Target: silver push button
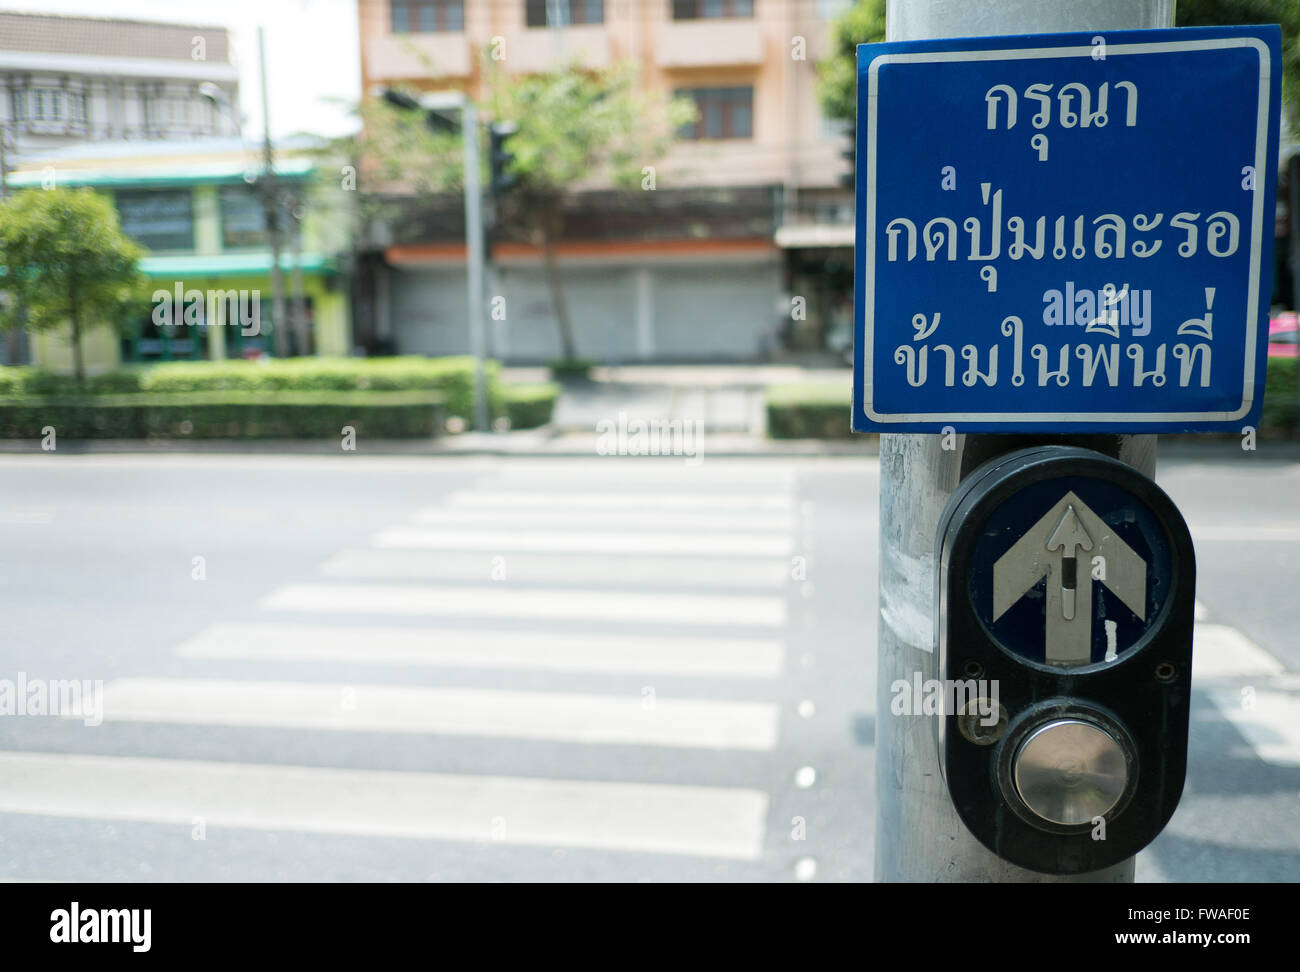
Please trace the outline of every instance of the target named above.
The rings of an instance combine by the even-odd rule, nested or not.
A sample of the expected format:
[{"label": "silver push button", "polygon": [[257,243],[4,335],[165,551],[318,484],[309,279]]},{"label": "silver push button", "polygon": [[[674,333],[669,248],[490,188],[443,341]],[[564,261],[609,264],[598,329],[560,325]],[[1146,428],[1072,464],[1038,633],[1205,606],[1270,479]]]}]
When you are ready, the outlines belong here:
[{"label": "silver push button", "polygon": [[1013,779],[1020,798],[1032,812],[1052,823],[1070,826],[1090,823],[1097,817],[1103,817],[1119,802],[1128,782],[1128,766],[1123,748],[1112,735],[1096,725],[1075,719],[1059,719],[1044,724],[1030,733],[1019,747],[1012,766]]}]

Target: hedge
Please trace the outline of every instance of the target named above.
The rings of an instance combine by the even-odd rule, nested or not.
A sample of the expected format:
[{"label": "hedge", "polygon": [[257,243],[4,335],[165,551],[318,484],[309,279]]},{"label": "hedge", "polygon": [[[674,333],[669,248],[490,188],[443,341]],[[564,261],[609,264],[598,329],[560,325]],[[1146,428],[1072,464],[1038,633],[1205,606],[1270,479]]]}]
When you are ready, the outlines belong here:
[{"label": "hedge", "polygon": [[[765,390],[769,438],[845,438],[850,436],[850,391],[849,387],[822,383],[771,385]],[[1266,432],[1295,434],[1300,424],[1300,394],[1297,390],[1297,358],[1268,358],[1263,409],[1259,427]]]},{"label": "hedge", "polygon": [[848,384],[804,383],[769,386],[766,390],[766,406],[768,435],[772,438],[850,438],[851,389]]},{"label": "hedge", "polygon": [[60,437],[71,438],[339,438],[345,425],[354,428],[358,438],[425,438],[441,432],[445,404],[440,394],[425,392],[273,392],[222,391],[181,394],[148,393],[131,395],[31,397],[0,403],[0,438],[41,438],[44,428],[51,425]]},{"label": "hedge", "polygon": [[501,387],[502,410],[512,429],[536,428],[550,423],[559,393],[559,386],[553,383],[507,385]]},{"label": "hedge", "polygon": [[1260,424],[1262,429],[1294,433],[1300,423],[1300,394],[1297,387],[1297,358],[1271,357],[1268,361],[1262,417]]},{"label": "hedge", "polygon": [[[406,356],[381,358],[329,358],[309,357],[263,361],[220,361],[172,362],[130,367],[88,378],[84,386],[78,386],[73,378],[29,368],[0,368],[0,396],[14,398],[26,395],[56,396],[65,398],[140,393],[173,394],[215,392],[297,392],[417,391],[440,394],[449,414],[468,417],[473,415],[474,359],[468,356],[433,358]],[[485,367],[494,412],[501,406],[496,388],[500,367],[492,360]]]}]

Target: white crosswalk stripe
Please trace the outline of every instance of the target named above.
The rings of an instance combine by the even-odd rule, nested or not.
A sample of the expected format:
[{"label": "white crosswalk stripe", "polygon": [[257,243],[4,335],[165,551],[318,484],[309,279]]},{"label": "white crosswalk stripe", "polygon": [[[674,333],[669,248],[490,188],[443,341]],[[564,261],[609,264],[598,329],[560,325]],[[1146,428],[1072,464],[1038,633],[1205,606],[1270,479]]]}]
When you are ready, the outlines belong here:
[{"label": "white crosswalk stripe", "polygon": [[[777,741],[778,707],[765,703],[713,701],[471,689],[235,681],[208,679],[164,679],[132,678],[112,681],[104,689],[101,712],[104,720],[272,728],[436,734],[588,743],[770,751]],[[67,718],[82,718],[79,712],[71,712]]]},{"label": "white crosswalk stripe", "polygon": [[1283,766],[1300,766],[1300,677],[1288,673],[1280,661],[1234,627],[1197,620],[1194,627],[1193,662],[1193,686],[1204,691],[1224,718],[1234,726],[1260,759],[1271,764]]},{"label": "white crosswalk stripe", "polygon": [[624,531],[632,530],[677,531],[701,529],[713,531],[721,530],[754,533],[792,530],[795,524],[793,514],[761,511],[745,513],[714,512],[698,513],[679,511],[547,511],[540,517],[536,509],[511,510],[459,509],[426,509],[415,512],[411,520],[421,526],[458,527],[535,527],[543,525],[553,530],[557,528],[582,528]]},{"label": "white crosswalk stripe", "polygon": [[386,584],[290,584],[265,597],[260,605],[268,610],[420,616],[469,617],[672,624],[721,624],[775,628],[786,623],[786,607],[783,597],[748,595],[615,592],[597,590],[490,588]]},{"label": "white crosswalk stripe", "polygon": [[1282,664],[1236,629],[1229,626],[1200,622],[1194,624],[1193,649],[1193,683],[1201,680],[1228,677],[1272,675],[1280,674],[1284,670]]},{"label": "white crosswalk stripe", "polygon": [[453,508],[489,508],[508,510],[528,508],[552,511],[573,510],[620,510],[634,512],[658,511],[743,510],[789,510],[794,506],[790,494],[756,493],[719,491],[713,492],[643,492],[621,491],[546,492],[525,490],[503,490],[487,488],[482,490],[458,491],[448,496],[447,505]]},{"label": "white crosswalk stripe", "polygon": [[442,530],[402,527],[381,531],[374,539],[375,546],[382,548],[491,551],[501,553],[513,551],[576,552],[595,554],[671,554],[680,555],[783,556],[791,553],[794,544],[787,534],[718,534],[691,532],[682,533],[607,531],[602,532],[490,530]]},{"label": "white crosswalk stripe", "polygon": [[1210,696],[1219,710],[1242,735],[1261,759],[1275,765],[1300,768],[1300,679],[1293,677],[1284,681],[1269,683],[1269,687],[1244,686],[1234,689],[1223,688],[1211,690]]},{"label": "white crosswalk stripe", "polygon": [[152,822],[190,828],[199,819],[208,827],[232,827],[695,855],[752,860],[761,854],[768,797],[752,789],[336,769],[164,759],[0,752],[0,812]]},{"label": "white crosswalk stripe", "polygon": [[514,552],[507,556],[483,552],[357,549],[341,551],[322,564],[321,573],[331,577],[470,581],[479,582],[486,580],[563,585],[593,584],[653,587],[777,589],[789,582],[793,566],[789,559],[604,555],[597,558],[585,555]]},{"label": "white crosswalk stripe", "polygon": [[657,637],[632,635],[497,631],[476,626],[471,629],[436,629],[277,623],[221,624],[206,629],[180,645],[176,652],[183,657],[427,667],[453,667],[540,671],[671,675],[691,677],[774,678],[782,672],[784,648],[780,639]]}]

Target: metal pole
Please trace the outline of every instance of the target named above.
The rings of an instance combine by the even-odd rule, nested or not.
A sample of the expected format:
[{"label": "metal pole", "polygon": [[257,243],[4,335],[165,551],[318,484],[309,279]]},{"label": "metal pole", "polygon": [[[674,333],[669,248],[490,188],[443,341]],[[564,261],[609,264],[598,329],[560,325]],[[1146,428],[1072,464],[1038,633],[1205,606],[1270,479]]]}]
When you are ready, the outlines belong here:
[{"label": "metal pole", "polygon": [[[939,435],[885,434],[880,436],[880,548],[876,747],[876,820],[875,879],[887,882],[1132,882],[1134,859],[1100,871],[1076,876],[1043,875],[1002,861],[977,841],[957,817],[940,770],[932,728],[927,717],[892,716],[890,686],[898,679],[911,680],[918,670],[923,679],[939,678],[933,646],[934,548],[939,517],[956,484],[985,459],[1041,441],[1080,445],[1120,458],[1151,477],[1155,470],[1155,436],[1074,436],[956,435],[955,448],[946,451]],[[1174,0],[907,0],[887,0],[887,41],[899,41],[949,37],[1167,27],[1173,24]]]},{"label": "metal pole", "polygon": [[262,191],[271,254],[272,314],[275,356],[283,358],[288,356],[289,350],[288,338],[290,329],[286,318],[284,286],[281,264],[281,203],[274,171],[274,159],[270,123],[264,30],[260,25],[257,32],[264,131],[264,167]]},{"label": "metal pole", "polygon": [[476,106],[467,99],[462,110],[462,129],[464,145],[465,179],[464,194],[467,258],[469,334],[472,353],[475,359],[475,428],[480,431],[489,431],[486,382],[484,363],[484,292],[483,288],[484,240],[480,178],[479,138]]},{"label": "metal pole", "polygon": [[[0,202],[6,202],[9,196],[8,187],[8,165],[6,141],[8,126],[0,123]],[[10,329],[5,333],[6,354],[4,363],[10,365],[16,365],[20,363],[21,336],[17,329]]]},{"label": "metal pole", "polygon": [[[1300,154],[1292,154],[1287,163],[1289,196],[1289,244],[1288,265],[1291,275],[1291,309],[1300,313]],[[1300,437],[1300,361],[1298,359],[1296,373],[1295,403],[1296,409],[1296,422],[1294,434]],[[1300,332],[1297,332],[1297,355],[1300,356]]]},{"label": "metal pole", "polygon": [[548,21],[552,29],[552,35],[555,60],[558,66],[564,62],[566,54],[564,27],[570,22],[570,13],[569,0],[546,0]]},{"label": "metal pole", "polygon": [[0,125],[0,201],[8,200],[8,166],[6,141],[7,131],[7,126]]},{"label": "metal pole", "polygon": [[305,300],[304,281],[302,262],[302,216],[299,209],[303,204],[295,194],[287,194],[288,217],[290,222],[292,264],[290,274],[294,332],[297,336],[299,353],[306,354],[312,346]]}]

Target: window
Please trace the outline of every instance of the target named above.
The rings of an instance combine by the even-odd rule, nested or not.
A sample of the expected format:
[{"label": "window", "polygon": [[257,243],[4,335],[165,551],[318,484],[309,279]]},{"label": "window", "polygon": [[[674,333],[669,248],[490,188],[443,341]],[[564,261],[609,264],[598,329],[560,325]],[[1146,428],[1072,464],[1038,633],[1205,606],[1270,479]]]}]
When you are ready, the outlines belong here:
[{"label": "window", "polygon": [[852,5],[851,0],[817,0],[816,6],[818,15],[822,20],[831,21],[837,19]]},{"label": "window", "polygon": [[696,121],[686,124],[680,131],[680,136],[688,140],[753,138],[753,87],[695,88],[677,89],[676,96],[694,100],[698,115]]},{"label": "window", "polygon": [[393,33],[407,33],[449,31],[460,31],[464,29],[464,0],[390,0],[391,28]]},{"label": "window", "polygon": [[[568,24],[600,24],[604,22],[604,0],[568,0]],[[549,15],[553,4],[558,11],[562,6],[555,0],[526,0],[526,27],[541,27],[553,25]]]},{"label": "window", "polygon": [[16,122],[26,122],[44,125],[53,124],[85,128],[86,122],[86,99],[83,91],[52,87],[34,87],[26,89],[16,89],[11,92],[12,119]]},{"label": "window", "polygon": [[118,211],[123,231],[151,250],[186,250],[194,248],[194,225],[191,189],[178,190],[118,191],[116,198]]},{"label": "window", "polygon": [[157,133],[195,130],[195,106],[191,98],[183,95],[167,94],[148,95],[145,102],[146,125]]},{"label": "window", "polygon": [[222,230],[222,245],[227,248],[264,245],[268,242],[264,203],[261,195],[256,189],[241,185],[223,186],[220,191],[220,207]]},{"label": "window", "polygon": [[32,121],[55,122],[62,120],[64,108],[62,91],[58,89],[34,88],[29,92]]},{"label": "window", "polygon": [[729,17],[754,17],[754,0],[672,0],[672,14],[674,20],[701,19],[709,19]]}]

